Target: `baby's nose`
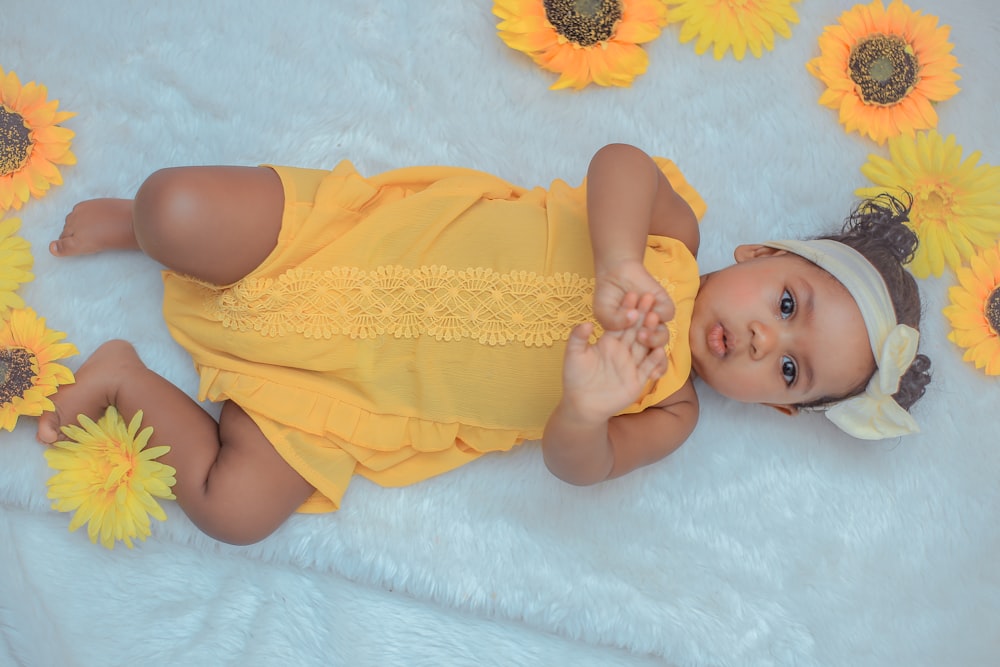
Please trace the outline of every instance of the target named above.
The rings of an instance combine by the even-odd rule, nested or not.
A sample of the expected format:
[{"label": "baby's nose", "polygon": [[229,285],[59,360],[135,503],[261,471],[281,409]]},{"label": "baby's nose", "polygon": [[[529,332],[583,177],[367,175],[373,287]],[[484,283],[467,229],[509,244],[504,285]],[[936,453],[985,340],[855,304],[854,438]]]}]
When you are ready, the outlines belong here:
[{"label": "baby's nose", "polygon": [[773,328],[762,322],[758,321],[754,321],[750,323],[750,337],[749,346],[751,359],[758,360],[770,353],[774,345],[776,338]]}]

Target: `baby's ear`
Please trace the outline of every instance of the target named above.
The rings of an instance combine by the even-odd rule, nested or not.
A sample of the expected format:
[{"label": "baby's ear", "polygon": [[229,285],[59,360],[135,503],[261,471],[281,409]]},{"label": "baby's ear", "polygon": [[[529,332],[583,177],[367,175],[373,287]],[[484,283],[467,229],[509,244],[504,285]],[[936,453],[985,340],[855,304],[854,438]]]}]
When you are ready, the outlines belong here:
[{"label": "baby's ear", "polygon": [[775,409],[784,414],[788,416],[796,416],[799,412],[799,407],[792,405],[786,405],[766,403],[764,405]]},{"label": "baby's ear", "polygon": [[743,262],[755,258],[786,254],[786,251],[759,244],[744,244],[737,247],[734,252],[734,257],[737,263]]}]

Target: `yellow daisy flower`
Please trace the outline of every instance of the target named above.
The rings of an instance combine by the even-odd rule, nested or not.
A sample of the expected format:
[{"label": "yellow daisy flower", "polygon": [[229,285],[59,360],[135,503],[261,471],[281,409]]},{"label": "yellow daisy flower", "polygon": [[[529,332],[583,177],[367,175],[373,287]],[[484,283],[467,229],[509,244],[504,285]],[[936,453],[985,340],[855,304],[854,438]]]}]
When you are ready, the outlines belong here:
[{"label": "yellow daisy flower", "polygon": [[16,292],[23,283],[31,281],[34,277],[31,271],[33,264],[33,258],[30,251],[30,244],[24,239],[16,235],[20,227],[20,220],[16,218],[9,218],[4,220],[0,218],[0,321],[5,320],[9,310],[23,308],[25,305],[22,299]]},{"label": "yellow daisy flower", "polygon": [[916,277],[940,276],[946,264],[955,269],[968,260],[977,248],[990,247],[1000,235],[1000,167],[977,164],[982,154],[975,152],[962,160],[962,147],[957,145],[953,134],[944,139],[936,130],[918,133],[914,138],[900,136],[889,140],[890,160],[872,154],[860,171],[877,185],[856,190],[856,194],[865,198],[887,191],[898,196],[905,190],[914,197],[909,224],[919,237],[920,243],[910,268]]},{"label": "yellow daisy flower", "polygon": [[44,195],[52,185],[62,184],[62,177],[57,165],[71,165],[77,162],[70,148],[74,132],[58,125],[76,114],[58,110],[58,100],[47,101],[47,88],[32,82],[22,86],[15,72],[5,73],[0,67],[0,211],[19,208],[32,196],[38,198]]},{"label": "yellow daisy flower", "polygon": [[662,0],[495,0],[492,12],[502,20],[497,26],[500,38],[511,48],[525,53],[544,69],[560,74],[552,89],[572,88],[581,89],[592,82],[604,86],[629,86],[636,77],[646,71],[649,57],[639,45],[657,38],[666,22],[666,8]]},{"label": "yellow daisy flower", "polygon": [[54,361],[77,354],[77,348],[71,344],[57,342],[66,337],[64,333],[47,330],[44,318],[39,318],[31,308],[12,310],[8,320],[0,325],[0,428],[12,431],[19,416],[38,416],[55,408],[49,397],[54,393],[59,385],[72,383],[74,379],[72,371]]},{"label": "yellow daisy flower", "polygon": [[800,0],[664,0],[668,6],[669,23],[683,23],[680,34],[680,43],[686,43],[697,37],[695,48],[697,54],[704,54],[712,45],[714,58],[720,61],[731,48],[735,60],[742,61],[748,47],[756,58],[762,57],[764,49],[773,50],[775,33],[785,38],[791,37],[791,24],[797,24],[799,19],[795,10],[791,5]]},{"label": "yellow daisy flower", "polygon": [[953,329],[948,335],[948,340],[965,349],[963,360],[973,362],[978,369],[984,369],[988,375],[1000,375],[1000,295],[1000,245],[972,257],[969,266],[959,267],[956,272],[960,284],[949,288],[950,305],[942,309]]},{"label": "yellow daisy flower", "polygon": [[839,119],[847,132],[857,131],[883,145],[888,138],[901,134],[912,136],[916,130],[936,128],[938,119],[932,103],[949,99],[959,91],[956,82],[960,77],[953,71],[960,65],[951,53],[953,46],[948,40],[950,27],[938,25],[938,17],[912,10],[900,0],[893,0],[886,9],[880,0],[867,5],[857,5],[842,14],[837,25],[827,27],[819,39],[821,55],[807,63],[807,70],[828,86],[819,99],[820,104],[839,111]]},{"label": "yellow daisy flower", "polygon": [[87,522],[89,539],[95,544],[99,538],[105,548],[113,549],[116,541],[123,541],[129,549],[133,547],[132,538],[143,540],[151,534],[149,516],[164,521],[167,517],[155,498],[174,499],[171,488],[175,483],[175,468],[153,460],[169,451],[169,446],[146,447],[153,431],[152,426],[139,431],[143,411],[137,411],[128,425],[112,405],[96,423],[84,415],[77,417],[81,426],[66,426],[61,429],[70,440],[58,442],[44,454],[51,468],[59,471],[48,480],[48,498],[55,500],[52,507],[58,511],[75,512],[68,527],[71,532]]}]

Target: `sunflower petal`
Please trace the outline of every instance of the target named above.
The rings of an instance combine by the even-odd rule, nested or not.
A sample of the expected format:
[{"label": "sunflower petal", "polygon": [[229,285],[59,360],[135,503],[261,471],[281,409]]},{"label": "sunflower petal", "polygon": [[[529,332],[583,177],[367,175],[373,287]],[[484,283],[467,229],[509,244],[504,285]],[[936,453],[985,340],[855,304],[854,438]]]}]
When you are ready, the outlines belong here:
[{"label": "sunflower petal", "polygon": [[[707,3],[702,0],[665,0],[668,7],[668,18],[671,23],[682,23],[679,39],[683,44],[696,39],[695,50],[697,54],[705,54],[711,47],[714,59],[720,60],[731,52],[735,60],[742,61],[748,49],[756,58],[762,57],[764,52],[773,50],[775,33],[787,39],[792,34],[788,23],[798,23],[798,16],[792,5],[799,0],[761,0],[751,3]],[[818,61],[810,61],[806,67],[817,76],[819,72],[813,70],[819,66]]]}]

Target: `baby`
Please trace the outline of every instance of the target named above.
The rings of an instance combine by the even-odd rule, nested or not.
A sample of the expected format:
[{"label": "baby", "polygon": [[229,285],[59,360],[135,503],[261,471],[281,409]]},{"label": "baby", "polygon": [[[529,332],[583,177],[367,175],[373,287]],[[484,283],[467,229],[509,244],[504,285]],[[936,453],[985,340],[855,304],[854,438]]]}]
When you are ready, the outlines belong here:
[{"label": "baby", "polygon": [[916,352],[921,299],[904,266],[916,249],[916,237],[905,225],[908,207],[889,197],[862,203],[837,237],[739,246],[731,267],[699,277],[696,261],[704,203],[673,164],[617,143],[597,151],[580,188],[556,181],[549,188],[524,189],[479,171],[442,167],[408,167],[365,179],[346,160],[330,172],[282,167],[197,167],[160,170],[147,179],[132,200],[104,199],[79,203],[50,249],[57,257],[136,248],[166,266],[164,315],[173,337],[190,352],[202,379],[198,399],[224,402],[218,422],[182,391],[146,367],[128,343],[114,340],[100,347],[54,397],[56,411],[41,417],[37,437],[47,444],[59,439],[59,428],[114,404],[127,420],[140,408],[154,431],[151,442],[173,447],[162,459],[177,470],[174,492],[182,508],[203,531],[223,541],[248,544],[268,536],[293,512],[336,510],[353,474],[390,486],[412,483],[528,440],[541,440],[546,466],[572,484],[592,484],[664,458],[689,438],[699,416],[695,377],[728,398],[772,406],[787,414],[819,407],[842,429],[860,438],[894,437],[917,430],[907,408],[924,392],[930,362]]}]

